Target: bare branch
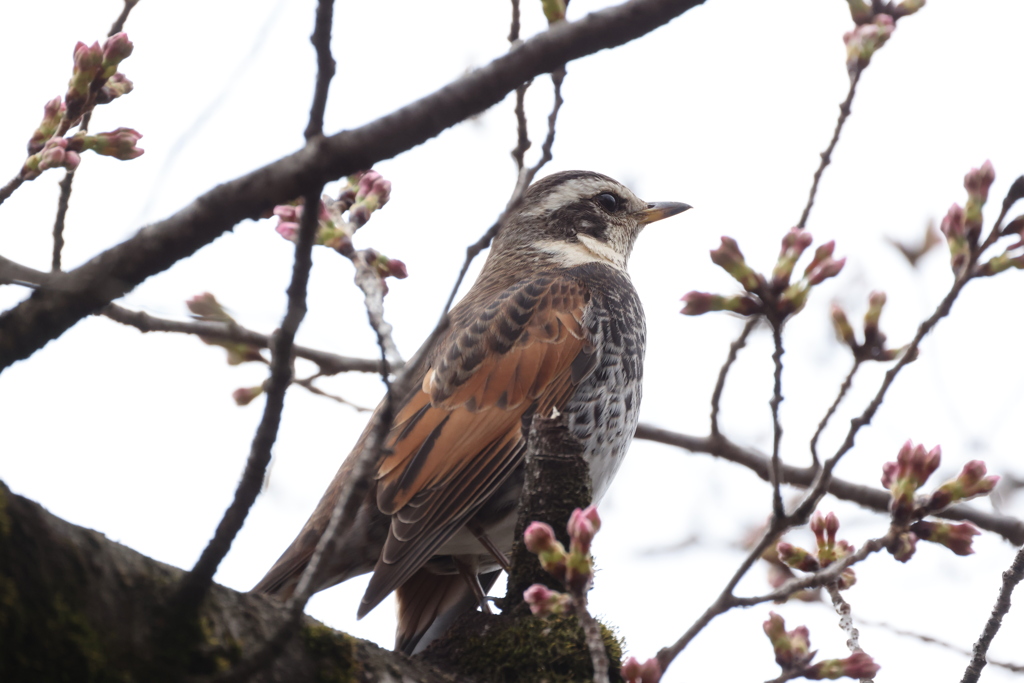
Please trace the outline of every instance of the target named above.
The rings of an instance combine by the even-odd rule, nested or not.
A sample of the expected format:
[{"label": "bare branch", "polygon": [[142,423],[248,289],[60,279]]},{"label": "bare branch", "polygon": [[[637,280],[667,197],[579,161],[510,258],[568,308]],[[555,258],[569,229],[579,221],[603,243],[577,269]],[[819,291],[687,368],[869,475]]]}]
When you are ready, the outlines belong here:
[{"label": "bare branch", "polygon": [[978,641],[974,645],[972,659],[966,670],[961,683],[976,683],[987,661],[987,652],[990,645],[1001,625],[1001,620],[1008,612],[1011,605],[1010,598],[1015,587],[1024,577],[1024,546],[1018,552],[1010,568],[1003,572],[1002,584],[995,605]]},{"label": "bare branch", "polygon": [[779,407],[783,399],[781,385],[783,346],[781,336],[782,323],[770,319],[773,335],[774,351],[772,355],[774,366],[774,381],[772,397],[770,401],[773,423],[773,447],[771,459],[770,480],[772,487],[772,503],[773,515],[780,520],[785,519],[785,509],[781,494],[781,469],[782,465],[780,455],[782,428],[779,418]]},{"label": "bare branch", "polygon": [[814,175],[807,202],[796,227],[805,228],[816,194],[822,174],[831,161],[831,156],[839,139],[842,128],[851,111],[851,106],[862,71],[859,65],[851,75],[850,87],[846,98],[840,106],[840,114],[831,140],[825,151],[821,153],[821,161]]},{"label": "bare branch", "polygon": [[817,450],[817,442],[821,435],[851,386],[853,378],[863,361],[859,358],[855,358],[853,366],[845,378],[835,399],[820,422],[810,442],[810,448],[812,456],[812,463],[815,468],[820,467],[820,462]]},{"label": "bare branch", "polygon": [[[101,311],[103,315],[120,323],[134,327],[144,333],[158,331],[191,334],[213,341],[237,342],[261,348],[268,348],[272,338],[268,336],[235,324],[204,321],[176,321],[155,317],[140,311],[133,311],[111,303]],[[295,345],[292,350],[294,356],[308,360],[317,364],[320,376],[329,376],[347,372],[380,373],[386,369],[381,360],[349,357],[330,353],[306,347]],[[404,364],[392,363],[391,369],[400,369]]]},{"label": "bare branch", "polygon": [[[747,467],[765,481],[769,479],[770,460],[766,455],[750,449],[746,449],[721,436],[699,437],[683,434],[641,423],[634,438],[650,440],[679,447],[695,453],[706,453]],[[936,513],[939,517],[959,521],[969,521],[981,528],[998,534],[1015,545],[1024,544],[1024,521],[1017,518],[987,513],[964,504],[957,504]],[[880,488],[861,485],[832,477],[827,488],[828,493],[839,499],[854,502],[866,508],[882,513],[887,513],[891,493]],[[816,472],[815,468],[805,468],[783,465],[780,478],[784,483],[803,488],[809,487],[815,480]]]},{"label": "bare branch", "polygon": [[739,337],[731,344],[727,358],[720,370],[711,399],[711,435],[719,435],[718,415],[719,417],[721,398],[728,373],[736,359],[740,350],[745,347],[749,335],[758,322],[758,318],[754,317],[747,320]]},{"label": "bare branch", "polygon": [[523,43],[520,47],[433,93],[369,124],[308,143],[303,149],[244,176],[217,186],[172,216],[147,227],[123,243],[104,252],[69,273],[68,288],[61,291],[37,291],[32,297],[0,316],[0,369],[27,357],[74,324],[134,288],[142,280],[167,268],[198,250],[243,219],[256,218],[269,209],[303,194],[308,187],[347,175],[416,146],[462,120],[500,101],[506,94],[536,75],[552,71],[569,61],[606,48],[618,46],[647,33],[702,2],[698,0],[630,0],[618,6],[590,14],[577,22],[563,22]]}]

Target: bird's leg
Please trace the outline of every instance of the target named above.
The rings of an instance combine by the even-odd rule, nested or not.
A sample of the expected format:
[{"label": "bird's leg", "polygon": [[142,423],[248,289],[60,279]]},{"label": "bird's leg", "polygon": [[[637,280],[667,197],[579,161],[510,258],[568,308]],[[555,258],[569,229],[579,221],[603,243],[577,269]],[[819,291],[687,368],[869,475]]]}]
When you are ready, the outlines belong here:
[{"label": "bird's leg", "polygon": [[507,558],[494,544],[479,525],[471,522],[465,526],[477,539],[481,544],[495,559],[506,573],[510,573],[510,564]]},{"label": "bird's leg", "polygon": [[477,572],[477,563],[468,561],[459,556],[453,556],[453,560],[458,573],[463,579],[475,597],[483,613],[488,614],[493,614],[488,603],[486,594],[480,582]]}]

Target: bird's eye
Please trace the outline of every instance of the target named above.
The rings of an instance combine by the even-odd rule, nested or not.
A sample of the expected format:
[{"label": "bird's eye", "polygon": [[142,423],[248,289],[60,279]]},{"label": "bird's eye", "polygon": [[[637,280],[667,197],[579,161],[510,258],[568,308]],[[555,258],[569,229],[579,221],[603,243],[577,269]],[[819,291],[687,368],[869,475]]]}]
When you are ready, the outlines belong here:
[{"label": "bird's eye", "polygon": [[607,193],[602,193],[596,196],[596,200],[607,212],[615,212],[619,207],[619,199],[613,194],[605,192]]}]

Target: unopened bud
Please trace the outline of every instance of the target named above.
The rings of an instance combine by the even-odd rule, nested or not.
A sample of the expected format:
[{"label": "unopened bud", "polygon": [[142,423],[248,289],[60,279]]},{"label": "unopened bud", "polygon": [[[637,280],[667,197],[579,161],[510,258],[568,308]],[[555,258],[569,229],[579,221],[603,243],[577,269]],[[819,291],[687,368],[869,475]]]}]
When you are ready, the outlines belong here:
[{"label": "unopened bud", "polygon": [[836,679],[846,677],[858,680],[874,678],[880,668],[869,655],[863,652],[856,652],[844,659],[836,659],[822,660],[809,667],[806,671],[802,672],[802,676],[810,680]]},{"label": "unopened bud", "polygon": [[760,287],[761,279],[746,263],[736,241],[729,237],[723,236],[721,239],[722,243],[719,248],[711,251],[711,258],[712,262],[724,269],[748,291],[754,292]]},{"label": "unopened bud", "polygon": [[662,672],[659,664],[656,658],[651,658],[642,664],[634,657],[629,657],[622,665],[620,672],[621,677],[625,683],[657,683],[660,681]]},{"label": "unopened bud", "polygon": [[831,309],[831,315],[834,329],[838,338],[852,349],[857,349],[857,344],[854,332],[845,313],[841,307],[836,304],[832,304]]},{"label": "unopened bud", "polygon": [[244,406],[249,404],[256,398],[264,392],[262,385],[258,385],[253,387],[245,387],[237,389],[232,393],[232,397],[238,406]]},{"label": "unopened bud", "polygon": [[211,293],[207,292],[202,294],[197,295],[186,301],[186,305],[195,319],[204,321],[228,323],[235,323],[234,319],[228,314],[222,306]]},{"label": "unopened bud", "polygon": [[524,591],[523,598],[535,616],[559,615],[570,611],[572,604],[571,597],[561,592],[553,591],[541,584],[534,584]]},{"label": "unopened bud", "polygon": [[957,555],[965,556],[973,553],[972,542],[973,537],[981,533],[971,523],[953,524],[942,522],[919,521],[910,526],[910,530],[920,539],[939,544],[948,548]]}]

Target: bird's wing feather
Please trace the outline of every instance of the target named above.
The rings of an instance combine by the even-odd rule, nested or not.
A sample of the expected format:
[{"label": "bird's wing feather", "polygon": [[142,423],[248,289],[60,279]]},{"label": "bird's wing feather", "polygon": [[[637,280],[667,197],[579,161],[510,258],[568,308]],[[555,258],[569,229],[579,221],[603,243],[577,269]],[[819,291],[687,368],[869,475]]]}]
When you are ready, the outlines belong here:
[{"label": "bird's wing feather", "polygon": [[593,367],[594,350],[583,322],[591,294],[580,281],[564,276],[547,276],[516,285],[500,294],[478,317],[455,329],[437,353],[420,389],[399,411],[385,446],[392,452],[383,460],[378,473],[377,503],[381,511],[392,516],[389,534],[359,612],[364,614],[417,571],[489,498],[520,462],[525,445],[521,427],[523,415],[530,409],[546,412],[564,407],[576,385]]}]

